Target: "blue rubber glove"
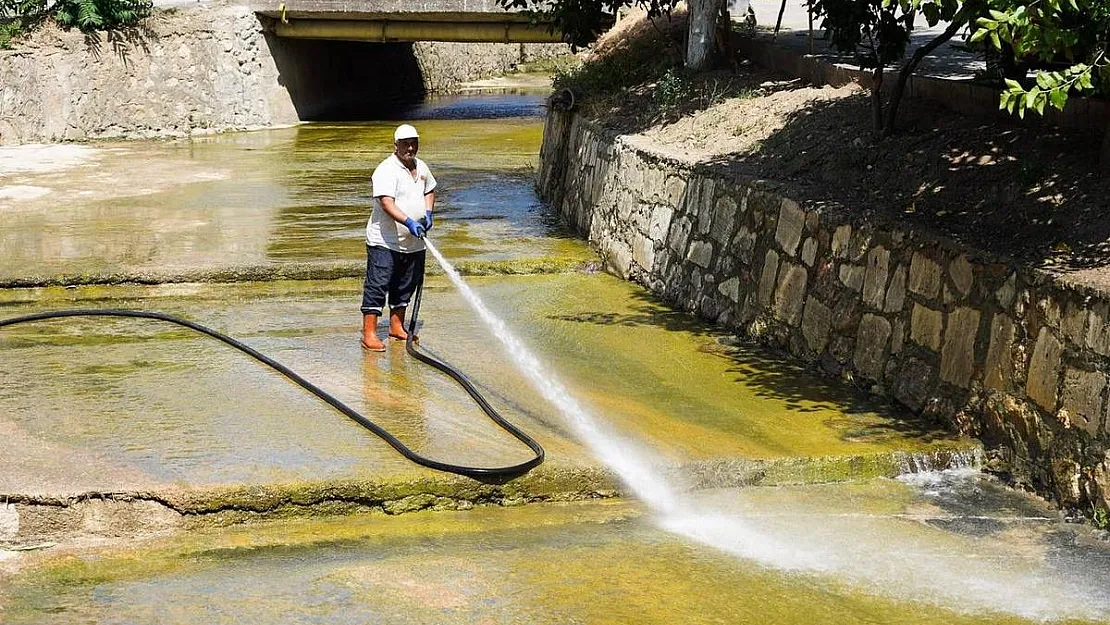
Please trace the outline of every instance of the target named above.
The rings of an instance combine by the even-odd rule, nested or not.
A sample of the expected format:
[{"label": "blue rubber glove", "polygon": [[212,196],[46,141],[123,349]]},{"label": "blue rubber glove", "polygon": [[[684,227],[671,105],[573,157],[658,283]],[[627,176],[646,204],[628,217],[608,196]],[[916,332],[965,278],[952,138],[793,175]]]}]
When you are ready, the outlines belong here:
[{"label": "blue rubber glove", "polygon": [[404,225],[408,228],[409,232],[415,237],[423,239],[426,234],[426,230],[423,225],[410,217],[404,221]]},{"label": "blue rubber glove", "polygon": [[428,212],[419,220],[421,224],[425,226],[425,231],[430,231],[433,227],[433,220],[432,213]]}]

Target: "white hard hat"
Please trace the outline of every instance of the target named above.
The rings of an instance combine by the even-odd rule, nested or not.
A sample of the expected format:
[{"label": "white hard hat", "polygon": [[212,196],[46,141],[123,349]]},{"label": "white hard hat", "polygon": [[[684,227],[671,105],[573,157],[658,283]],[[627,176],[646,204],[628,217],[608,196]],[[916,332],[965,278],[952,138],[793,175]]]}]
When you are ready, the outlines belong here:
[{"label": "white hard hat", "polygon": [[416,130],[412,125],[406,124],[402,124],[395,129],[394,138],[395,141],[406,139],[418,138],[419,136]]}]

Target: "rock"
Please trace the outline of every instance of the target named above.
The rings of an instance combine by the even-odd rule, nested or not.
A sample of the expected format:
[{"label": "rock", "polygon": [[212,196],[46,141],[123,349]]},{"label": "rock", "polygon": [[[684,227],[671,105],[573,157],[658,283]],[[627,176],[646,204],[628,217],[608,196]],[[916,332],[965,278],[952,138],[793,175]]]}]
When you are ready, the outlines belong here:
[{"label": "rock", "polygon": [[712,263],[713,257],[713,248],[710,242],[704,241],[695,241],[691,243],[686,259],[702,268],[709,268]]},{"label": "rock", "polygon": [[839,258],[844,258],[848,249],[849,243],[851,239],[852,229],[851,225],[841,225],[836,228],[833,234],[831,248],[833,255]]},{"label": "rock", "polygon": [[891,324],[885,318],[871,314],[864,314],[857,333],[854,362],[857,370],[864,378],[874,381],[881,381],[887,354],[887,346],[891,330]]},{"label": "rock", "polygon": [[899,312],[903,310],[906,292],[906,271],[904,266],[899,266],[895,271],[891,279],[889,287],[886,292],[883,310],[887,312]]},{"label": "rock", "polygon": [[915,252],[912,258],[909,277],[909,287],[911,292],[924,296],[930,299],[934,299],[940,294],[941,280],[940,265],[920,252]]},{"label": "rock", "polygon": [[874,248],[867,254],[866,271],[862,291],[864,303],[875,310],[882,310],[884,301],[888,271],[890,252],[880,245]]},{"label": "rock", "polygon": [[1027,396],[1035,403],[1043,409],[1049,412],[1056,412],[1057,390],[1059,382],[1059,373],[1063,350],[1063,346],[1046,326],[1040,330],[1029,366],[1026,390]]},{"label": "rock", "polygon": [[930,390],[933,385],[935,370],[922,360],[914,358],[908,358],[894,382],[894,397],[905,405],[915,411],[920,411],[924,406]]},{"label": "rock", "polygon": [[832,311],[815,297],[809,296],[805,304],[802,322],[802,331],[808,347],[814,352],[820,354],[824,349],[828,340],[832,315]]},{"label": "rock", "polygon": [[984,381],[986,387],[1001,391],[1009,391],[1013,368],[1011,353],[1015,330],[1013,321],[1004,313],[999,313],[994,316],[991,325],[989,346],[985,364]]},{"label": "rock", "polygon": [[634,239],[632,253],[633,261],[646,271],[651,272],[653,268],[655,252],[653,240],[641,234],[637,234]]},{"label": "rock", "polygon": [[979,327],[980,313],[974,309],[962,307],[949,314],[941,356],[941,366],[940,375],[941,379],[962,388],[968,388],[975,363],[974,349]]},{"label": "rock", "polygon": [[735,216],[737,211],[737,206],[735,201],[729,196],[723,196],[717,203],[713,215],[713,223],[710,232],[711,237],[719,243],[723,244],[727,243],[732,234]]},{"label": "rock", "polygon": [[860,292],[864,282],[866,269],[861,266],[849,264],[842,264],[839,269],[839,277],[842,284],[853,291]]},{"label": "rock", "polygon": [[758,289],[758,302],[762,308],[770,305],[772,296],[776,282],[779,258],[777,253],[773,250],[768,250],[766,254]]},{"label": "rock", "polygon": [[808,237],[803,244],[801,257],[803,263],[807,266],[812,267],[816,258],[817,246],[816,238]]},{"label": "rock", "polygon": [[682,254],[686,249],[692,226],[691,222],[688,217],[683,216],[673,221],[668,236],[668,246],[673,253],[677,254]]},{"label": "rock", "polygon": [[737,278],[733,277],[718,285],[718,291],[734,303],[738,303],[739,299],[739,281]]},{"label": "rock", "polygon": [[799,324],[806,293],[807,273],[804,267],[784,262],[783,269],[780,273],[779,283],[774,296],[774,313],[776,318],[793,326]]},{"label": "rock", "polygon": [[776,240],[784,252],[792,257],[796,254],[805,222],[805,213],[797,203],[787,198],[783,198],[780,205],[779,216],[776,231]]},{"label": "rock", "polygon": [[1017,290],[1016,283],[1016,274],[1012,273],[1009,277],[996,292],[995,295],[998,302],[1003,309],[1008,309],[1013,302]]},{"label": "rock", "polygon": [[974,277],[973,270],[973,266],[968,260],[966,255],[962,254],[951,261],[948,268],[949,273],[955,286],[961,295],[967,296],[970,292]]},{"label": "rock", "polygon": [[943,322],[943,313],[919,304],[915,303],[912,310],[911,319],[910,337],[913,342],[936,352],[940,351]]},{"label": "rock", "polygon": [[1067,411],[1073,425],[1084,430],[1093,436],[1096,435],[1103,421],[1105,413],[1104,409],[1103,392],[1107,385],[1107,375],[1099,371],[1089,372],[1068,367],[1065,371],[1061,402],[1062,409]]}]

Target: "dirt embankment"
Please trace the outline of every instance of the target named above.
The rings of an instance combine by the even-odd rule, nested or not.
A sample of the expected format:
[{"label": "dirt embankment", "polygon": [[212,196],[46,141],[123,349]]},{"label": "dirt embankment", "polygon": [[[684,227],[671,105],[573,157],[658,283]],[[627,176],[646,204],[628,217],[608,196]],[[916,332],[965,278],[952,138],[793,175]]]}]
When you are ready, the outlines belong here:
[{"label": "dirt embankment", "polygon": [[[633,136],[634,143],[674,158],[729,171],[737,177],[767,179],[788,185],[797,197],[840,204],[868,219],[892,220],[939,233],[965,243],[1061,273],[1074,273],[1086,283],[1110,283],[1101,268],[1110,264],[1110,177],[1101,177],[1098,162],[1101,137],[995,118],[971,118],[923,101],[904,101],[899,133],[880,139],[872,132],[868,92],[854,85],[838,88],[807,84],[790,76],[776,75],[739,58],[732,69],[691,76],[675,70],[675,45],[664,36],[681,29],[681,16],[676,25],[652,24],[641,15],[602,40],[593,53],[593,77],[581,70],[565,84],[578,88],[582,111],[607,127]],[[597,88],[607,71],[614,80],[625,80],[617,89]],[[618,70],[631,66],[648,68],[641,72]]]}]

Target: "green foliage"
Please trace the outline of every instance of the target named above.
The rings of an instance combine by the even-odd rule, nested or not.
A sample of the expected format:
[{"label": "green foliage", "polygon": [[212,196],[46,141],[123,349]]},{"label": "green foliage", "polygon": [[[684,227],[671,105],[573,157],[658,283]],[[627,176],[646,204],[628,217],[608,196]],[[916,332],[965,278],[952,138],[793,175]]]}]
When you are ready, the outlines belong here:
[{"label": "green foliage", "polygon": [[989,0],[989,11],[975,23],[977,27],[971,38],[973,42],[989,42],[995,49],[1002,50],[1004,45],[1012,46],[1016,56],[1049,61],[1067,60],[1071,66],[1061,70],[1043,69],[1036,73],[1034,83],[1024,84],[1008,78],[1000,97],[1000,108],[1023,117],[1029,109],[1042,115],[1047,105],[1063,110],[1070,93],[1105,93],[1110,82],[1110,61],[1107,57],[1108,37],[1110,33],[1110,0]]},{"label": "green foliage", "polygon": [[670,68],[660,77],[652,94],[652,99],[655,104],[665,111],[675,109],[683,100],[687,98],[693,87],[692,82],[686,74],[677,68]]},{"label": "green foliage", "polygon": [[0,47],[8,47],[13,37],[32,29],[43,21],[52,18],[64,28],[76,27],[84,32],[117,29],[135,24],[152,13],[153,4],[150,0],[47,0],[0,0]]},{"label": "green foliage", "polygon": [[904,57],[910,39],[909,34],[915,14],[922,14],[931,28],[942,21],[951,21],[962,6],[961,0],[811,0],[810,4],[815,16],[822,19],[822,26],[826,31],[834,48],[844,53],[856,55],[862,67],[874,67],[886,65],[899,61]]},{"label": "green foliage", "polygon": [[1094,508],[1093,522],[1096,527],[1106,530],[1110,530],[1110,511],[1104,507],[1099,506]]},{"label": "green foliage", "polygon": [[646,9],[651,17],[670,13],[680,0],[497,0],[505,10],[520,9],[532,15],[534,21],[542,20],[550,24],[552,32],[558,30],[563,32],[565,41],[571,45],[573,49],[586,46],[596,40],[599,35],[612,25],[614,17],[621,8],[636,7]]}]

